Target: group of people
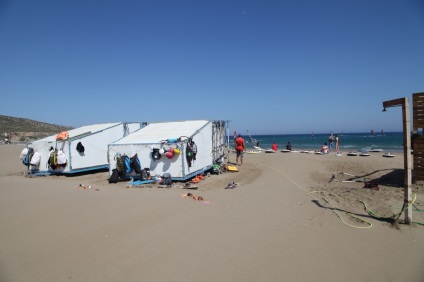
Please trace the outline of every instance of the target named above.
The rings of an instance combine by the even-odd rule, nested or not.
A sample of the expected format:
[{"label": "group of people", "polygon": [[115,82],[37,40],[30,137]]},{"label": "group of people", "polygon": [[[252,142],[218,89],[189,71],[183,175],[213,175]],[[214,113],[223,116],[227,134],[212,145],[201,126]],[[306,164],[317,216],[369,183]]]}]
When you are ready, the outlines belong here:
[{"label": "group of people", "polygon": [[[291,141],[290,143],[289,141],[286,145],[286,150],[287,150],[291,151],[292,149]],[[272,150],[277,151],[278,147],[278,145],[274,142],[272,145]]]},{"label": "group of people", "polygon": [[[234,142],[236,153],[236,165],[241,166],[243,165],[243,160],[244,152],[246,148],[245,141],[239,133],[235,139],[234,138]],[[278,147],[278,145],[274,142],[272,145],[272,150],[277,151]]]},{"label": "group of people", "polygon": [[[320,151],[325,154],[326,154],[330,153],[333,149],[334,146],[337,154],[341,153],[340,152],[339,149],[340,144],[340,140],[338,135],[333,135],[333,131],[330,131],[330,134],[328,138],[328,146],[326,141],[323,145]],[[245,148],[245,142],[241,135],[239,134],[234,140],[235,147],[236,153],[236,163],[239,167],[243,165],[243,157]],[[272,145],[271,149],[275,151],[279,150],[278,149],[278,145],[274,142]],[[290,142],[288,142],[286,146],[286,149],[291,151],[292,150],[292,146]]]},{"label": "group of people", "polygon": [[339,150],[340,140],[337,134],[335,135],[334,136],[331,130],[328,139],[329,145],[326,144],[328,143],[324,143],[320,151],[325,154],[327,154],[331,152],[335,144],[335,149],[337,154],[341,153],[340,152]]}]

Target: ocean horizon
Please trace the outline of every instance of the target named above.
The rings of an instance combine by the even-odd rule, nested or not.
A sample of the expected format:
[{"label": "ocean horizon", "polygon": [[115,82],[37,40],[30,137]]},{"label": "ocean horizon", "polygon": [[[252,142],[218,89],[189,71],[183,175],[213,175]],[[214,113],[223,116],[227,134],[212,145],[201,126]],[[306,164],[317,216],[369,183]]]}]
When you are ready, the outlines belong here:
[{"label": "ocean horizon", "polygon": [[[381,149],[385,151],[403,151],[403,132],[386,132],[383,134],[377,132],[374,136],[369,132],[365,132],[361,133],[332,133],[339,136],[340,151],[359,151],[364,148],[372,147]],[[330,134],[325,134],[321,133],[317,134],[273,134],[257,135],[241,134],[246,142],[246,146],[249,150],[254,148],[252,143],[259,142],[261,148],[265,149],[270,148],[274,142],[279,146],[279,150],[284,148],[289,141],[293,149],[302,150],[319,150],[322,146],[325,143],[329,144],[328,138]]]}]

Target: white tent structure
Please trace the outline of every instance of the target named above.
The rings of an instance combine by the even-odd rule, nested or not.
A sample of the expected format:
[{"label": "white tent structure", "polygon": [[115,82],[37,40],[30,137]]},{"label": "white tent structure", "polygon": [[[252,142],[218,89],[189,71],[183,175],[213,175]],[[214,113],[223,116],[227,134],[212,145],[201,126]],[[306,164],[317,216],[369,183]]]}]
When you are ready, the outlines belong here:
[{"label": "white tent structure", "polygon": [[[39,158],[39,162],[36,166],[32,165],[29,168],[31,172],[39,174],[69,174],[108,168],[107,150],[109,144],[118,140],[139,129],[147,123],[133,122],[128,123],[124,122],[117,123],[110,123],[89,125],[67,131],[68,137],[63,140],[57,140],[57,135],[53,135],[45,138],[28,143],[26,148],[33,148],[35,154],[37,151]],[[62,156],[66,163],[55,167],[51,167],[48,162],[51,152],[55,150],[63,153]],[[60,164],[59,153],[57,159]]]},{"label": "white tent structure", "polygon": [[[226,121],[198,120],[190,121],[162,122],[153,122],[133,133],[113,143],[108,146],[108,154],[110,175],[116,167],[116,158],[120,155],[126,155],[130,158],[136,154],[140,162],[141,168],[149,168],[152,176],[161,176],[165,173],[170,173],[173,180],[185,180],[203,172],[211,168],[213,164],[224,160],[224,155],[226,152]],[[188,144],[192,140],[197,148],[197,152],[191,162],[187,156],[188,148]],[[140,176],[132,172],[125,177],[137,179]],[[158,151],[162,154],[159,159],[153,157],[153,151]],[[172,158],[165,153],[173,150],[181,151],[178,153],[174,153]]]}]

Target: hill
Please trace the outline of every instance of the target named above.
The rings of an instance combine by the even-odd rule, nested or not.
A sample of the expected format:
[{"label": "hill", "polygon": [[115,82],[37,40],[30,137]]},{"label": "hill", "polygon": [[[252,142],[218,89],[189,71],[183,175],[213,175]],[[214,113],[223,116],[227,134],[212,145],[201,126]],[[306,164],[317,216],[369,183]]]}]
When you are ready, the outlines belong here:
[{"label": "hill", "polygon": [[12,135],[11,142],[25,142],[42,138],[55,134],[59,133],[59,132],[72,129],[74,127],[58,125],[41,122],[29,119],[0,115],[0,130],[1,136],[0,140],[4,140],[9,137],[10,132]]}]

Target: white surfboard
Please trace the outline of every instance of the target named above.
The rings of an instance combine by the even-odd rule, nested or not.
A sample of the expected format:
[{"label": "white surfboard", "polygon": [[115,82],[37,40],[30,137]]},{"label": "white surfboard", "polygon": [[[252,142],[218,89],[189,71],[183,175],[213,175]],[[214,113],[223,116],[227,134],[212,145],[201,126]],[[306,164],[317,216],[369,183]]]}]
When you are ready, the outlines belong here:
[{"label": "white surfboard", "polygon": [[384,155],[383,153],[383,157],[391,158],[395,157],[395,155],[391,153],[385,153]]},{"label": "white surfboard", "polygon": [[251,151],[246,151],[247,154],[256,154],[261,153],[261,151],[257,151],[249,150]]}]

